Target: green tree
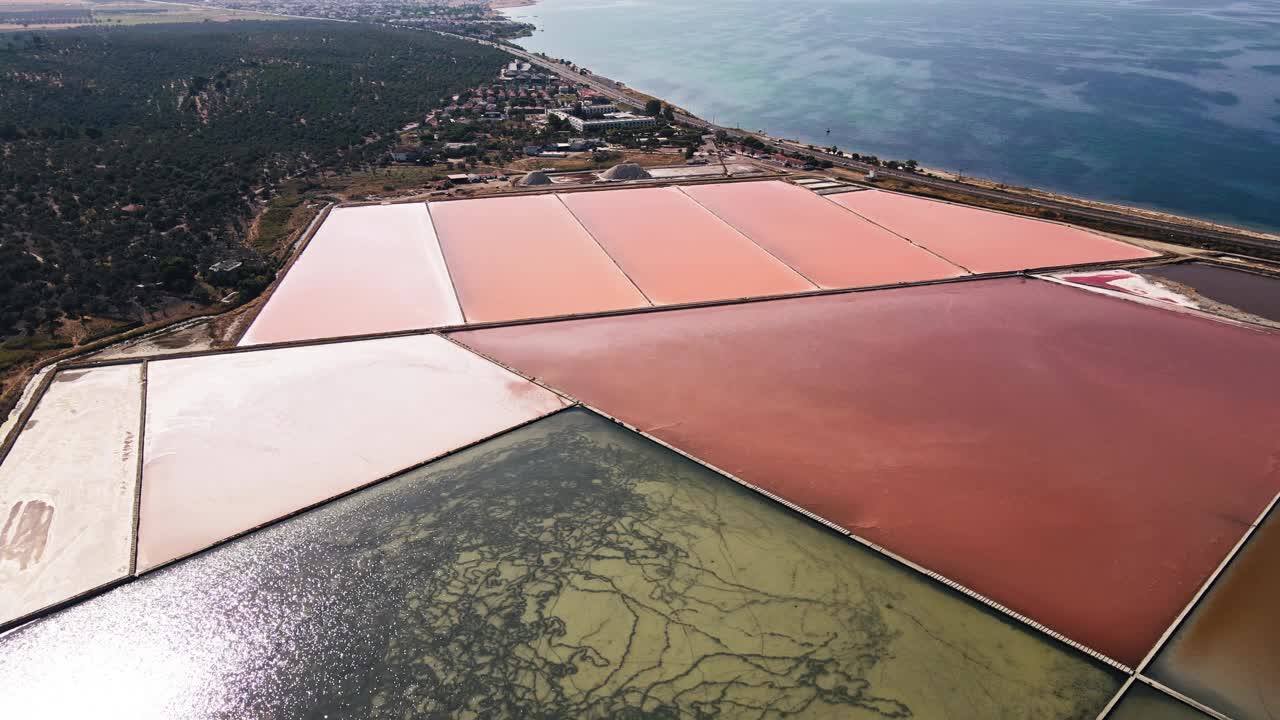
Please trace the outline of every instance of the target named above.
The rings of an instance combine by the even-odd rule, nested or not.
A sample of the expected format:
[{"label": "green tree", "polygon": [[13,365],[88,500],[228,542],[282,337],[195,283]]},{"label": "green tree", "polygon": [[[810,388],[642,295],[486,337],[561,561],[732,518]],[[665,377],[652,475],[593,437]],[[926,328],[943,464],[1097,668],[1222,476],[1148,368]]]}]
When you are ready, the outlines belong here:
[{"label": "green tree", "polygon": [[378,166],[399,128],[445,97],[489,80],[508,56],[486,47],[433,34],[365,25],[318,22],[241,22],[69,30],[31,38],[4,48],[5,89],[0,95],[0,276],[0,306],[10,322],[0,324],[0,337],[84,315],[139,319],[178,300],[208,301],[196,280],[198,270],[228,257],[244,260],[256,277],[273,274],[266,260],[245,247],[244,235],[263,205],[291,177]]},{"label": "green tree", "polygon": [[187,257],[169,257],[162,262],[160,268],[160,283],[168,290],[180,293],[184,293],[190,290],[194,286],[195,281],[192,263]]}]

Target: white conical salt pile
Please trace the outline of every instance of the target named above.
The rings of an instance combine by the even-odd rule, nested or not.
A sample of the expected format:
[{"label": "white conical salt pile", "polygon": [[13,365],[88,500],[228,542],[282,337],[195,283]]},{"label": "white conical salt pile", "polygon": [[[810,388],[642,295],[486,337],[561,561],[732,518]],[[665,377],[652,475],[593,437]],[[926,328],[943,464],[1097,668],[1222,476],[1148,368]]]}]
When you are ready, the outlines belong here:
[{"label": "white conical salt pile", "polygon": [[515,185],[521,187],[543,186],[552,184],[553,182],[545,172],[540,170],[535,170],[525,175],[516,181]]},{"label": "white conical salt pile", "polygon": [[612,181],[618,181],[648,179],[652,178],[651,174],[639,165],[634,163],[622,163],[611,168],[605,172],[600,176],[603,180]]}]

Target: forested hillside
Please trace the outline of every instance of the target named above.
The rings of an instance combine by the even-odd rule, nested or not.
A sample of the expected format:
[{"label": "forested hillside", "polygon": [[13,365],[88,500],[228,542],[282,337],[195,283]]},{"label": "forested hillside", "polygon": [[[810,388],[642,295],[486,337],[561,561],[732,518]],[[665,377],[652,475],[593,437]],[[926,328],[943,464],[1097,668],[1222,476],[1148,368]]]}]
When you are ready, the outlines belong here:
[{"label": "forested hillside", "polygon": [[[167,305],[182,302],[210,303],[234,289],[250,295],[264,284],[272,268],[245,243],[246,228],[282,179],[315,169],[355,169],[384,155],[397,127],[418,118],[442,98],[493,76],[505,56],[488,48],[427,33],[326,22],[259,22],[74,30],[0,37],[0,339],[51,335],[61,326],[91,316],[134,322]],[[239,272],[224,278],[208,270],[211,264],[228,259],[246,262]]]}]

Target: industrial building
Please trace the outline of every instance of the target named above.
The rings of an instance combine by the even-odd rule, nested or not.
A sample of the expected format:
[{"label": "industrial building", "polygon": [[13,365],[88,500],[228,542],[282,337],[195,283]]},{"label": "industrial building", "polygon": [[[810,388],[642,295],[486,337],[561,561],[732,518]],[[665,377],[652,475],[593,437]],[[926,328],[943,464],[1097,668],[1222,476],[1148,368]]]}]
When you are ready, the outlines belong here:
[{"label": "industrial building", "polygon": [[[609,130],[638,130],[656,127],[658,123],[656,119],[652,117],[639,115],[629,112],[614,111],[591,117],[580,117],[564,110],[553,110],[549,114],[559,117],[568,122],[576,132],[593,133]],[[583,106],[587,107],[600,107],[598,106]]]}]

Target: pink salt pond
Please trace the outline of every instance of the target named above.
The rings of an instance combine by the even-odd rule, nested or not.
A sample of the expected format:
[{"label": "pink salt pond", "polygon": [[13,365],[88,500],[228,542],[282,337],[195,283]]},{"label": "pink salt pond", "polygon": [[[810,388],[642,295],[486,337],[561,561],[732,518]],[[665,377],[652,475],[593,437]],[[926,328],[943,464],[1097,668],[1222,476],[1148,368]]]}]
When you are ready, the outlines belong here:
[{"label": "pink salt pond", "polygon": [[429,207],[467,321],[477,323],[638,308],[651,306],[643,295],[554,194],[431,203]]},{"label": "pink salt pond", "polygon": [[869,286],[950,278],[966,274],[962,269],[943,259],[906,241],[852,213],[846,211],[808,190],[777,181],[685,186],[680,189],[703,206],[820,287],[831,288]]},{"label": "pink salt pond", "polygon": [[831,201],[975,273],[999,272],[1156,257],[1157,253],[1070,226],[883,191],[866,191],[828,196]]},{"label": "pink salt pond", "polygon": [[561,194],[560,199],[654,304],[672,304],[814,291],[817,287],[778,259],[709,212],[676,188],[647,188],[605,192]]}]

